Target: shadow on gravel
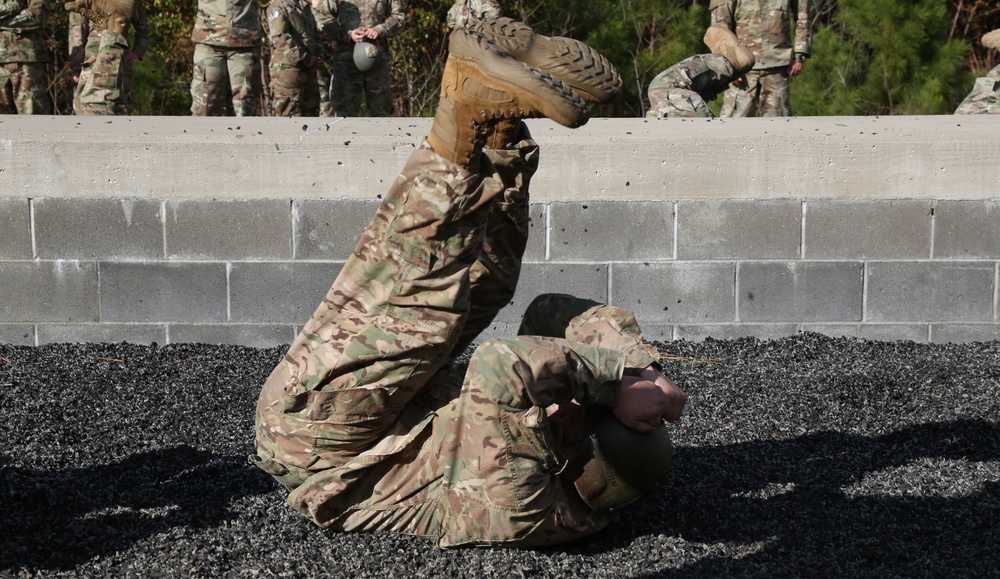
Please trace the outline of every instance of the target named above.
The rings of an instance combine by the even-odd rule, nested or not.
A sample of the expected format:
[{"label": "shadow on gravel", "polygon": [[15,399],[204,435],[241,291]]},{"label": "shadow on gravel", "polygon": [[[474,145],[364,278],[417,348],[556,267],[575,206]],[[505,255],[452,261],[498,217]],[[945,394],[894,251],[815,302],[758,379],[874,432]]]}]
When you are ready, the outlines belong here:
[{"label": "shadow on gravel", "polygon": [[245,456],[223,456],[183,446],[134,454],[104,465],[51,471],[32,470],[0,464],[0,486],[4,513],[0,521],[5,536],[0,554],[0,570],[18,568],[69,570],[90,559],[129,548],[148,537],[174,527],[193,529],[214,526],[233,517],[229,507],[238,498],[270,492],[274,487],[269,481],[252,473]]},{"label": "shadow on gravel", "polygon": [[[713,447],[679,447],[675,454],[676,473],[667,489],[647,505],[626,510],[612,528],[581,546],[581,552],[608,551],[625,546],[643,536],[663,535],[706,546],[697,561],[683,567],[681,574],[710,577],[738,576],[825,576],[907,568],[922,576],[954,576],[955,571],[981,569],[1000,542],[1000,486],[994,465],[1000,460],[1000,426],[978,419],[922,424],[874,437],[827,431],[790,439],[765,440]],[[993,461],[991,470],[982,464]]]}]

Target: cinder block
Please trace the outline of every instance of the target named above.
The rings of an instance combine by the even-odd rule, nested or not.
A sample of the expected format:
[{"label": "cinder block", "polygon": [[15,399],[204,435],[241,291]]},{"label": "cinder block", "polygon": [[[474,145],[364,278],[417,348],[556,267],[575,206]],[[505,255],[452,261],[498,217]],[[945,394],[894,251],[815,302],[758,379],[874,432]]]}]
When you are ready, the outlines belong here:
[{"label": "cinder block", "polygon": [[100,264],[101,320],[106,322],[147,323],[174,322],[223,322],[227,320],[227,277],[225,263],[119,263],[105,262]]},{"label": "cinder block", "polygon": [[29,259],[33,258],[32,251],[29,203],[28,198],[10,197],[0,197],[0,259]]},{"label": "cinder block", "polygon": [[239,263],[231,265],[230,278],[230,318],[233,323],[274,323],[301,324],[307,321],[328,291],[342,267],[342,263],[300,263],[285,262],[281,263]]},{"label": "cinder block", "polygon": [[291,202],[283,199],[215,200],[188,199],[166,202],[166,253],[170,259],[227,259],[250,260],[291,259]]},{"label": "cinder block", "polygon": [[554,261],[567,260],[608,261],[668,260],[673,258],[673,202],[616,202],[598,201],[594,202],[551,203],[549,207],[550,213],[550,248],[549,259]]},{"label": "cinder block", "polygon": [[734,262],[673,262],[669,263],[627,264],[613,264],[611,304],[632,310],[641,327],[655,324],[729,322],[734,321]]},{"label": "cinder block", "polygon": [[803,324],[802,330],[806,332],[813,332],[832,337],[845,337],[879,341],[911,341],[921,343],[928,343],[928,324],[872,324],[868,323],[842,324],[830,323],[832,324]]},{"label": "cinder block", "polygon": [[951,343],[986,342],[1000,340],[1000,324],[991,323],[983,324],[931,324],[931,341],[938,344]]},{"label": "cinder block", "polygon": [[526,261],[545,261],[546,251],[548,215],[548,206],[545,204],[530,204],[529,209],[529,235],[523,259]]},{"label": "cinder block", "polygon": [[801,233],[801,202],[797,200],[683,200],[677,202],[677,259],[769,259],[796,258],[800,257]]},{"label": "cinder block", "polygon": [[163,226],[160,201],[145,199],[105,199],[42,198],[33,200],[36,252],[40,258],[85,258],[134,260],[162,258],[164,254],[163,239]]},{"label": "cinder block", "polygon": [[137,344],[166,343],[166,327],[162,325],[130,324],[114,324],[99,323],[95,324],[39,324],[38,329],[38,345],[50,343],[110,343],[127,342]]},{"label": "cinder block", "polygon": [[675,332],[675,339],[682,339],[692,341],[702,341],[708,338],[719,340],[727,340],[750,337],[765,340],[777,339],[798,334],[798,324],[706,324],[704,325],[678,325]]},{"label": "cinder block", "polygon": [[863,284],[863,265],[859,262],[788,262],[753,261],[739,263],[737,270],[738,304],[740,322],[808,322],[831,321],[845,322],[862,320]]},{"label": "cinder block", "polygon": [[993,263],[977,262],[868,262],[867,314],[866,319],[871,322],[993,322],[994,268]]},{"label": "cinder block", "polygon": [[188,343],[224,344],[263,348],[278,346],[291,343],[295,337],[294,327],[289,325],[237,324],[171,324],[168,329],[168,339],[171,344]]},{"label": "cinder block", "polygon": [[294,258],[302,259],[346,260],[353,251],[359,238],[380,204],[379,199],[344,199],[328,200],[311,199],[295,201],[293,205],[294,239]]},{"label": "cinder block", "polygon": [[973,201],[939,201],[935,209],[934,259],[958,258],[1000,258],[1000,203],[993,201]]},{"label": "cinder block", "polygon": [[925,259],[930,256],[931,234],[931,202],[919,200],[818,200],[806,202],[805,218],[804,255],[806,259]]},{"label": "cinder block", "polygon": [[99,311],[98,288],[98,275],[96,263],[71,260],[58,261],[0,262],[0,321],[44,322],[49,321],[69,322],[98,321]]},{"label": "cinder block", "polygon": [[6,344],[18,346],[31,346],[35,345],[35,329],[33,325],[29,324],[0,324],[0,344]]},{"label": "cinder block", "polygon": [[538,295],[545,293],[564,293],[605,303],[607,299],[607,266],[602,264],[569,264],[534,263],[523,264],[517,290],[511,304],[499,312],[495,322],[506,322],[518,326],[525,309]]},{"label": "cinder block", "polygon": [[670,324],[664,324],[650,323],[644,324],[640,322],[640,328],[646,341],[651,342],[669,342],[675,339],[676,333],[676,327]]}]

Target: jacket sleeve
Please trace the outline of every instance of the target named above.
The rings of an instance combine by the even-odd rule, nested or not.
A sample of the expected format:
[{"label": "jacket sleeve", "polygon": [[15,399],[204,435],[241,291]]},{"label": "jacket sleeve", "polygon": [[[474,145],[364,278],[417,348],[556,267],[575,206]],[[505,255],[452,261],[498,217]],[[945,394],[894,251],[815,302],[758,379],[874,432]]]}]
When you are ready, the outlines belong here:
[{"label": "jacket sleeve", "polygon": [[339,22],[337,4],[335,0],[322,0],[319,5],[314,11],[317,27],[324,39],[334,42],[345,43],[350,43],[349,30]]},{"label": "jacket sleeve", "polygon": [[711,20],[711,25],[720,25],[735,32],[736,26],[734,14],[735,12],[735,0],[712,0],[710,4]]},{"label": "jacket sleeve", "polygon": [[49,0],[31,0],[26,8],[22,9],[5,18],[0,17],[0,26],[25,30],[43,28],[47,20],[48,14],[51,9]]},{"label": "jacket sleeve", "polygon": [[386,38],[395,37],[400,31],[405,15],[402,4],[402,0],[391,0],[389,9],[390,11],[383,23],[376,25],[374,28],[379,31],[381,37]]},{"label": "jacket sleeve", "polygon": [[272,47],[271,66],[282,65],[288,67],[297,67],[303,60],[308,52],[302,44],[296,33],[293,21],[290,14],[285,9],[268,8],[267,14],[269,29],[269,36]]},{"label": "jacket sleeve", "polygon": [[811,0],[797,0],[795,36],[794,43],[794,53],[811,55],[812,28],[813,12],[813,5]]},{"label": "jacket sleeve", "polygon": [[83,63],[85,59],[85,49],[87,40],[89,33],[89,20],[77,13],[70,12],[69,17],[68,42],[68,59],[71,73],[75,75],[81,72]]}]

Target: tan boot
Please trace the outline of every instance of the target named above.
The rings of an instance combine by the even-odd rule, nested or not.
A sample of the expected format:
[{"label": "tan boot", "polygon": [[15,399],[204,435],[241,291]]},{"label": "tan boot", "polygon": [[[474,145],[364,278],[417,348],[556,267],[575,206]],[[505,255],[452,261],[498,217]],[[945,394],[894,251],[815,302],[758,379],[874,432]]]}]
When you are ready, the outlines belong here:
[{"label": "tan boot", "polygon": [[567,84],[587,102],[606,103],[616,101],[622,94],[622,81],[616,68],[601,54],[582,42],[567,37],[548,37],[535,33],[527,24],[505,17],[479,20],[473,29],[504,48],[521,62],[543,70]]},{"label": "tan boot", "polygon": [[753,53],[739,42],[735,34],[729,29],[719,25],[714,25],[707,28],[703,41],[713,53],[720,54],[728,59],[732,65],[737,76],[741,76],[753,68],[755,61]]},{"label": "tan boot", "polygon": [[996,29],[984,35],[981,40],[982,44],[986,47],[995,49],[1000,50],[1000,29]]},{"label": "tan boot", "polygon": [[477,171],[479,157],[487,139],[493,132],[498,121],[545,117],[571,128],[582,126],[588,119],[587,105],[572,89],[542,70],[522,64],[508,52],[475,32],[456,29],[449,38],[449,55],[443,75],[440,100],[428,140],[436,153],[458,164]]}]

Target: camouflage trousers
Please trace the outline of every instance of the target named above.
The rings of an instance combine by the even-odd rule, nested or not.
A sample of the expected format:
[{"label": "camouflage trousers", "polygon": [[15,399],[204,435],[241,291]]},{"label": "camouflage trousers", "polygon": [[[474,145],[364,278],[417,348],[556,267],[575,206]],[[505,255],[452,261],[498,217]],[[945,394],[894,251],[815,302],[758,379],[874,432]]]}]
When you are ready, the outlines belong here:
[{"label": "camouflage trousers", "polygon": [[790,101],[790,79],[786,67],[749,71],[746,75],[747,82],[746,87],[731,87],[725,91],[722,109],[720,113],[720,117],[749,117],[792,116]]},{"label": "camouflage trousers", "polygon": [[[568,307],[581,317],[578,326],[591,333],[576,340],[536,336],[487,341],[474,352],[467,373],[446,364],[509,300],[517,280],[527,232],[527,186],[537,162],[537,147],[527,138],[508,151],[492,153],[477,176],[436,155],[425,142],[414,153],[377,212],[329,292],[262,389],[256,413],[256,453],[250,460],[291,490],[289,503],[319,525],[350,531],[388,530],[430,537],[444,547],[468,543],[541,545],[595,532],[606,524],[606,515],[591,512],[558,477],[565,464],[543,408],[573,399],[569,389],[585,375],[612,405],[628,350],[642,366],[654,359],[629,313],[615,309],[617,321],[593,314],[608,306]],[[556,309],[539,300],[534,331],[559,319]],[[592,343],[603,334],[614,335],[623,349],[607,349]],[[567,375],[569,358],[586,369]],[[627,338],[622,326],[636,328]]]},{"label": "camouflage trousers", "polygon": [[390,74],[391,68],[388,63],[388,53],[383,52],[386,61],[367,72],[360,72],[351,60],[337,59],[332,62],[333,85],[330,98],[335,116],[354,117],[359,116],[363,97],[370,117],[389,117],[393,110],[393,98]]},{"label": "camouflage trousers", "polygon": [[252,116],[258,113],[261,90],[261,53],[259,47],[243,48],[229,48],[195,43],[194,68],[191,89],[192,101],[191,110],[192,116]]},{"label": "camouflage trousers", "polygon": [[104,30],[100,35],[99,40],[88,42],[87,56],[94,55],[93,61],[89,57],[83,64],[73,100],[74,113],[78,115],[130,115],[134,107],[132,95],[132,65],[124,60],[128,49],[127,39],[123,35],[111,30]]},{"label": "camouflage trousers", "polygon": [[992,69],[986,76],[977,78],[976,82],[973,88],[956,110],[954,114],[1000,114],[1000,65]]},{"label": "camouflage trousers", "polygon": [[51,101],[47,91],[48,85],[45,69],[46,63],[6,63],[0,65],[0,114],[52,114],[52,108]]},{"label": "camouflage trousers", "polygon": [[659,99],[647,112],[646,117],[659,119],[668,118],[711,118],[715,117],[704,100],[698,93],[691,90],[679,88],[670,88],[658,91],[657,95]]},{"label": "camouflage trousers", "polygon": [[270,71],[271,106],[273,116],[281,116],[292,117],[307,116],[312,117],[319,116],[320,109],[319,90],[315,68],[306,70],[296,67],[275,66],[271,65]]},{"label": "camouflage trousers", "polygon": [[334,116],[334,108],[331,100],[332,88],[332,64],[328,61],[323,61],[317,68],[317,84],[319,96],[320,117],[330,117]]}]

